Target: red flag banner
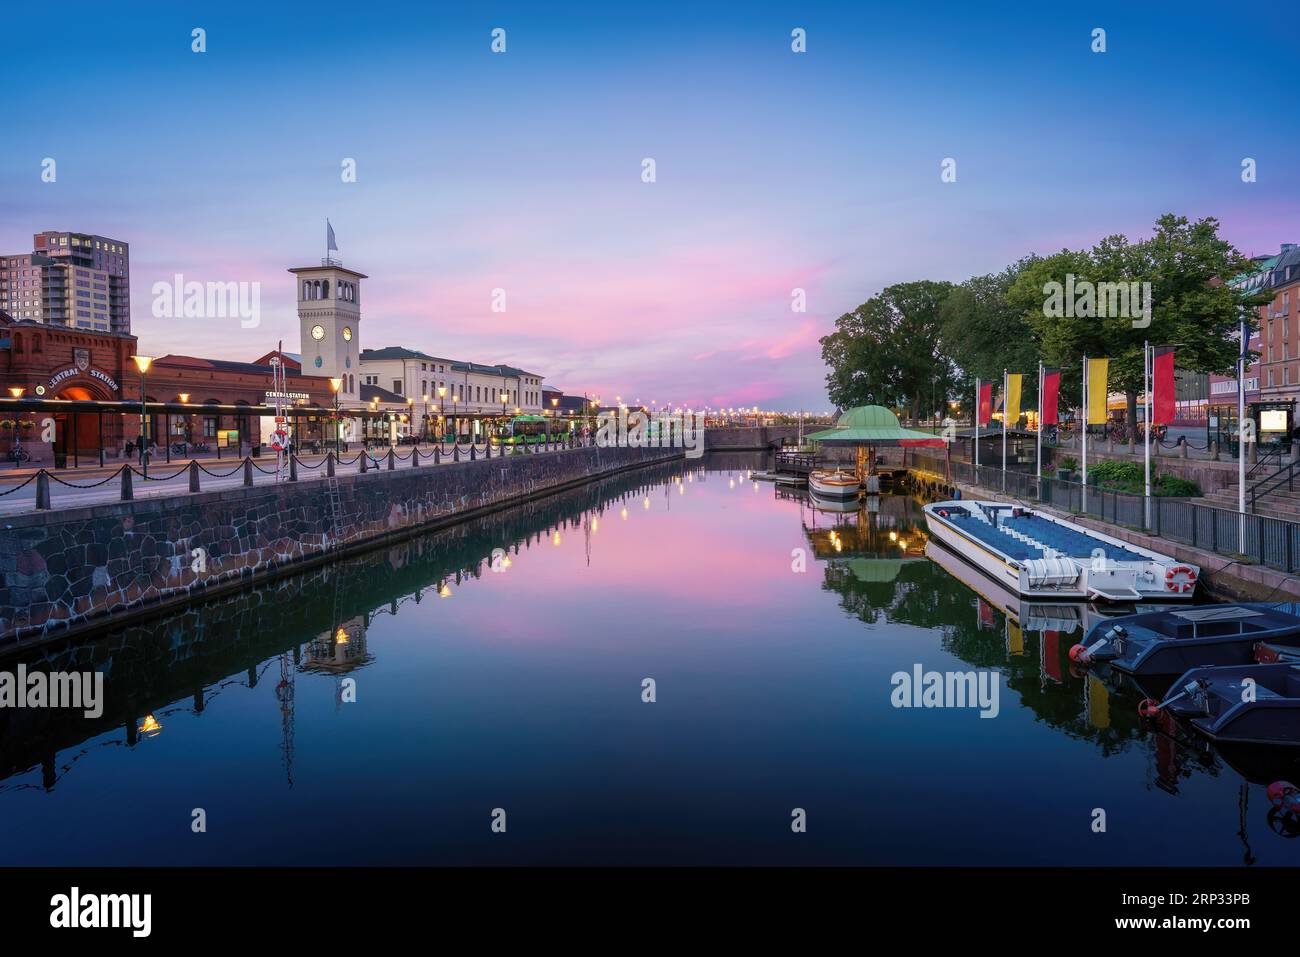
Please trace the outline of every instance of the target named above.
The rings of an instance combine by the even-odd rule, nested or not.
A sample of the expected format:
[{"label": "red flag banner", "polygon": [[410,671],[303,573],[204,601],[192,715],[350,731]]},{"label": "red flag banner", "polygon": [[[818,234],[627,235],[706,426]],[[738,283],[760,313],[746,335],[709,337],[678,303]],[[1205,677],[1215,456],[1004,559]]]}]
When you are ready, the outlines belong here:
[{"label": "red flag banner", "polygon": [[978,402],[978,412],[977,425],[982,426],[987,425],[991,422],[992,404],[992,382],[986,382],[979,385]]},{"label": "red flag banner", "polygon": [[1152,420],[1155,425],[1166,425],[1174,421],[1176,404],[1175,397],[1175,383],[1174,346],[1158,346],[1153,349],[1153,373]]},{"label": "red flag banner", "polygon": [[1061,369],[1044,369],[1043,378],[1043,393],[1041,399],[1041,407],[1042,425],[1059,425],[1058,410],[1058,401]]}]

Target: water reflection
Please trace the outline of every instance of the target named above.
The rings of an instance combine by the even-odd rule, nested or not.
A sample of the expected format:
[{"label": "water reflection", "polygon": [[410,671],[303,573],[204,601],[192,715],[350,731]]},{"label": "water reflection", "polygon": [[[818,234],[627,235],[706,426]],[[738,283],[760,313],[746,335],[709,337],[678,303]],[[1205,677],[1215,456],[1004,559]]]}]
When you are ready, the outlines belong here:
[{"label": "water reflection", "polygon": [[[1000,863],[1297,863],[1300,843],[1284,840],[1261,790],[1275,779],[1300,779],[1293,755],[1216,751],[1170,722],[1151,730],[1136,717],[1142,689],[1070,670],[1067,649],[1105,609],[1023,602],[927,538],[919,502],[901,494],[871,497],[847,511],[823,509],[802,494],[754,481],[764,457],[738,453],[628,474],[73,645],[53,644],[0,662],[55,670],[102,669],[108,705],[99,720],[56,710],[0,710],[0,815],[20,824],[0,847],[0,861],[15,863]],[[940,668],[997,669],[1005,683],[1002,712],[993,722],[947,711],[902,713],[888,705],[889,674],[914,662]],[[188,810],[197,805],[253,833],[276,833],[275,846],[187,842]],[[313,822],[323,805],[367,808],[366,827],[321,838]],[[491,844],[483,809],[508,803],[526,841]],[[809,807],[820,826],[792,845],[784,825],[792,806]],[[1102,841],[1088,829],[1089,810],[1107,807],[1113,833]],[[639,700],[640,681],[655,676],[661,697],[652,708]],[[115,817],[145,803],[157,812],[126,826]],[[960,792],[937,826],[933,795]],[[808,554],[802,575],[790,563],[800,549]]]}]

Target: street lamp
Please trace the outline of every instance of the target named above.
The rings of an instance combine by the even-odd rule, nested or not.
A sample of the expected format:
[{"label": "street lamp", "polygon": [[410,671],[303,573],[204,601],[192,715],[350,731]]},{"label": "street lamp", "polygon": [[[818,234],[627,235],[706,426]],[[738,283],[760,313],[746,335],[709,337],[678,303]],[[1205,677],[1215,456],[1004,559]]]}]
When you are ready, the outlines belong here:
[{"label": "street lamp", "polygon": [[[13,455],[16,468],[20,466],[22,457],[21,452],[21,440],[18,419],[14,418],[14,438]],[[22,398],[25,392],[25,387],[10,387],[8,390],[13,399],[17,400]]]},{"label": "street lamp", "polygon": [[459,431],[457,409],[457,404],[460,398],[457,394],[453,393],[452,397],[453,407],[453,414],[452,418],[454,435],[453,436],[454,443],[458,443],[459,439]]},{"label": "street lamp", "polygon": [[145,444],[146,410],[145,381],[147,373],[153,361],[152,357],[133,354],[132,359],[136,365],[141,377],[141,401],[140,424],[140,455],[143,476],[147,479],[148,461]]},{"label": "street lamp", "polygon": [[329,380],[330,387],[333,394],[332,438],[336,452],[338,447],[338,434],[339,430],[338,419],[338,410],[339,395],[343,382],[342,377],[331,377]]},{"label": "street lamp", "polygon": [[408,409],[408,413],[404,421],[412,424],[414,420],[413,408],[415,400],[413,396],[407,398]]},{"label": "street lamp", "polygon": [[429,410],[430,394],[426,392],[422,394],[422,400],[424,405],[423,426],[423,431],[424,439],[427,443],[429,436]]},{"label": "street lamp", "polygon": [[444,385],[437,386],[437,392],[440,402],[439,429],[438,443],[441,445],[445,437],[445,398],[447,390]]}]

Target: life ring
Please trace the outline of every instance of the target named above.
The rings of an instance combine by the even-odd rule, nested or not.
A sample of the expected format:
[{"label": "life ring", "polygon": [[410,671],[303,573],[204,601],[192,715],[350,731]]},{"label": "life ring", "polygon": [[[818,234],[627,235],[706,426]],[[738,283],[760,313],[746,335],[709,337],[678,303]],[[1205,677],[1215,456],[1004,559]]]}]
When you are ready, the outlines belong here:
[{"label": "life ring", "polygon": [[1140,717],[1145,718],[1153,717],[1159,714],[1161,709],[1158,702],[1151,698],[1145,698],[1138,704],[1138,712]]},{"label": "life ring", "polygon": [[1186,593],[1194,589],[1197,579],[1197,573],[1194,568],[1184,565],[1177,565],[1166,568],[1165,579],[1165,585],[1167,590],[1181,594]]},{"label": "life ring", "polygon": [[947,518],[950,515],[946,509],[940,509],[937,513],[939,517]]}]

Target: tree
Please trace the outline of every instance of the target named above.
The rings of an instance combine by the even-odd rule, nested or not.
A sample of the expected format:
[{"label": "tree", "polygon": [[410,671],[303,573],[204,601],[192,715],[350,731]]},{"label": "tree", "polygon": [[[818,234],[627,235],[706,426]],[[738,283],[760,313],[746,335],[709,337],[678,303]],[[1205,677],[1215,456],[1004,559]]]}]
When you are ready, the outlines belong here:
[{"label": "tree", "polygon": [[953,384],[958,395],[964,398],[972,394],[974,378],[1000,383],[1003,371],[1025,374],[1022,404],[1036,402],[1039,350],[1034,331],[1025,318],[1024,309],[1009,299],[1008,294],[1022,273],[1037,261],[1037,256],[1028,256],[998,273],[974,277],[955,287],[941,308],[941,341],[943,351],[953,365]]},{"label": "tree", "polygon": [[871,404],[884,405],[909,412],[913,419],[942,408],[951,390],[955,371],[941,352],[941,306],[953,288],[950,283],[925,280],[893,285],[837,320],[835,332],[821,339],[822,356],[828,367],[827,383],[830,399],[842,408]]},{"label": "tree", "polygon": [[1194,222],[1168,213],[1157,220],[1152,237],[1132,244],[1122,234],[1105,238],[1087,252],[1066,250],[1033,263],[1017,278],[1010,295],[1039,340],[1045,362],[1064,368],[1063,388],[1076,395],[1083,357],[1109,357],[1109,387],[1126,393],[1128,421],[1135,424],[1137,396],[1143,389],[1142,343],[1176,345],[1179,368],[1204,373],[1231,374],[1237,358],[1236,334],[1244,320],[1250,326],[1259,300],[1246,297],[1226,282],[1254,267],[1251,261],[1218,235],[1219,222],[1211,217]]}]

